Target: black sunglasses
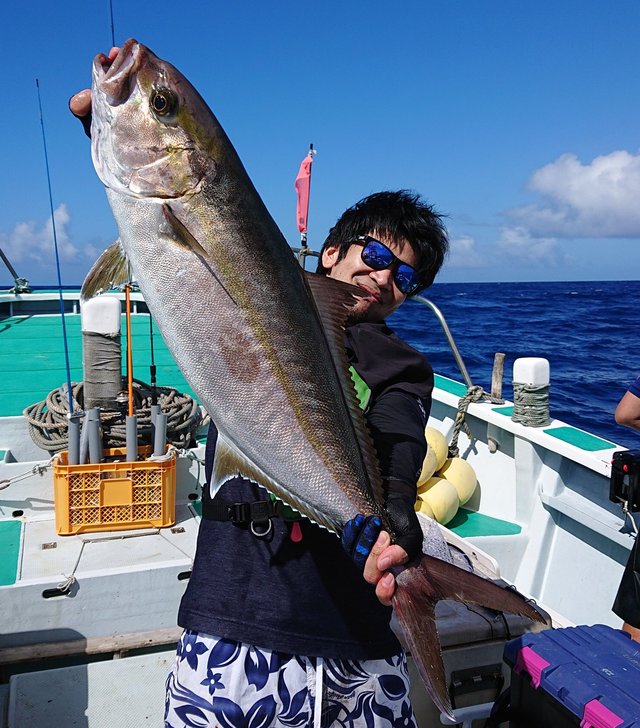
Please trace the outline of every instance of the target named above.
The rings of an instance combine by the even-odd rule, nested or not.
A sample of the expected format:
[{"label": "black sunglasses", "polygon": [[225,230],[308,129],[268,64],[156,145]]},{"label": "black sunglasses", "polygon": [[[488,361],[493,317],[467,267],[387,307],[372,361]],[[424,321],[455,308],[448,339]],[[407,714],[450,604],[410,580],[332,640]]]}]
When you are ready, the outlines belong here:
[{"label": "black sunglasses", "polygon": [[395,266],[393,273],[394,282],[399,290],[406,295],[411,295],[422,285],[421,276],[415,268],[399,260],[387,246],[378,240],[368,235],[361,235],[356,238],[354,242],[363,246],[361,258],[364,263],[371,268],[378,271]]}]

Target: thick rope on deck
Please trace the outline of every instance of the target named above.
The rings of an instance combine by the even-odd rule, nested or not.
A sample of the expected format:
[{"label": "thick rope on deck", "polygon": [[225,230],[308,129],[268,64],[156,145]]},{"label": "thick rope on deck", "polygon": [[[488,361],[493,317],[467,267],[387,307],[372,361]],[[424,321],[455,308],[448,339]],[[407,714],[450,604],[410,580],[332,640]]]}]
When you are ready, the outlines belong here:
[{"label": "thick rope on deck", "polygon": [[[49,392],[45,400],[26,407],[22,414],[27,420],[30,435],[37,446],[53,454],[68,448],[68,398],[65,386]],[[193,398],[170,387],[156,387],[158,403],[163,413],[167,415],[167,442],[180,449],[189,447],[197,429],[203,424],[202,410]],[[135,379],[133,393],[136,413],[138,417],[138,444],[152,444],[151,409],[152,391],[150,385]],[[100,421],[103,434],[103,446],[109,448],[126,446],[125,408],[121,411],[101,411]],[[73,401],[78,403],[79,408],[83,409],[83,383],[72,384]]]},{"label": "thick rope on deck", "polygon": [[484,397],[488,396],[481,386],[477,385],[469,388],[466,394],[461,397],[458,404],[458,409],[455,420],[452,434],[452,438],[449,447],[449,457],[456,457],[459,455],[458,440],[460,430],[463,429],[471,441],[472,435],[465,421],[465,416],[470,403],[477,401]]},{"label": "thick rope on deck", "polygon": [[549,385],[533,385],[513,382],[513,397],[514,404],[512,417],[512,421],[531,427],[542,427],[548,425],[551,421],[549,413]]}]

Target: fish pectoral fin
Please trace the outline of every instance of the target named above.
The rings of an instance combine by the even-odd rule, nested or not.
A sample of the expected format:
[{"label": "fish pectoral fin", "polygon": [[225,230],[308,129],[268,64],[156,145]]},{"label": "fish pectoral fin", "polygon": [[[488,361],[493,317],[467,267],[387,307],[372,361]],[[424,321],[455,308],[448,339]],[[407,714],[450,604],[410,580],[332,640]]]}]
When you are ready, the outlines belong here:
[{"label": "fish pectoral fin", "polygon": [[171,232],[170,239],[175,243],[195,253],[200,259],[202,263],[212,276],[225,292],[232,302],[236,305],[238,304],[233,297],[216,274],[210,262],[209,255],[206,251],[188,229],[176,216],[169,205],[165,203],[162,207],[163,216]]},{"label": "fish pectoral fin", "polygon": [[127,256],[118,240],[102,253],[85,278],[81,290],[81,301],[87,300],[102,292],[111,288],[130,283],[132,279],[132,273]]},{"label": "fish pectoral fin", "polygon": [[442,599],[448,599],[472,603],[501,612],[507,611],[525,616],[535,621],[546,623],[546,619],[524,596],[513,590],[501,586],[489,580],[436,558],[424,554],[397,575],[393,604],[395,614],[402,628],[413,658],[423,681],[436,706],[453,719],[452,708],[446,686],[441,650],[435,620],[435,604]]},{"label": "fish pectoral fin", "polygon": [[169,205],[166,203],[162,205],[162,212],[165,220],[173,233],[172,240],[181,245],[192,250],[198,255],[208,259],[208,254],[197,240],[183,223],[178,219]]}]

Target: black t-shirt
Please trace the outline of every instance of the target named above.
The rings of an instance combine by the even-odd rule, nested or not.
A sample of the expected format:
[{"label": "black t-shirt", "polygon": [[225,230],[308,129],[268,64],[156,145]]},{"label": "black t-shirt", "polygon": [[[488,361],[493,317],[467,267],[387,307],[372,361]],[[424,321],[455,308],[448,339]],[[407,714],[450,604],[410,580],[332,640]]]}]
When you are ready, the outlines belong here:
[{"label": "black t-shirt", "polygon": [[[389,625],[390,609],[379,604],[372,586],[366,583],[335,535],[303,518],[299,523],[303,539],[296,543],[291,537],[292,523],[277,517],[272,520],[273,530],[268,539],[255,538],[247,526],[202,518],[192,574],[178,613],[179,626],[281,652],[338,659],[379,659],[398,653],[400,646]],[[427,359],[396,336],[385,324],[362,323],[348,328],[345,340],[351,364],[373,392],[367,416],[380,461],[382,473],[389,483],[414,488],[426,449],[424,428],[430,407],[434,376]],[[239,477],[224,483],[219,495],[229,502],[250,502],[269,498],[265,490]],[[207,483],[211,475],[217,432],[212,424],[207,443]],[[210,498],[206,487],[202,500]]]}]

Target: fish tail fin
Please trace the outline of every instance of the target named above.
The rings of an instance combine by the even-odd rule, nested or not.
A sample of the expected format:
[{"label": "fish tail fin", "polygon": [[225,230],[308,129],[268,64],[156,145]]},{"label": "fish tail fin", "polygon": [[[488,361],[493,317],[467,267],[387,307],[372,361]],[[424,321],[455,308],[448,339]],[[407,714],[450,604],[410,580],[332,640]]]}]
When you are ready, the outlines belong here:
[{"label": "fish tail fin", "polygon": [[435,604],[442,599],[448,599],[469,602],[501,612],[506,611],[522,615],[536,621],[545,623],[546,619],[525,597],[514,590],[500,586],[496,583],[436,558],[424,554],[413,562],[396,577],[396,589],[393,599],[394,613],[403,630],[406,642],[423,682],[436,706],[453,720],[452,707],[447,688],[441,648],[436,626]]}]

